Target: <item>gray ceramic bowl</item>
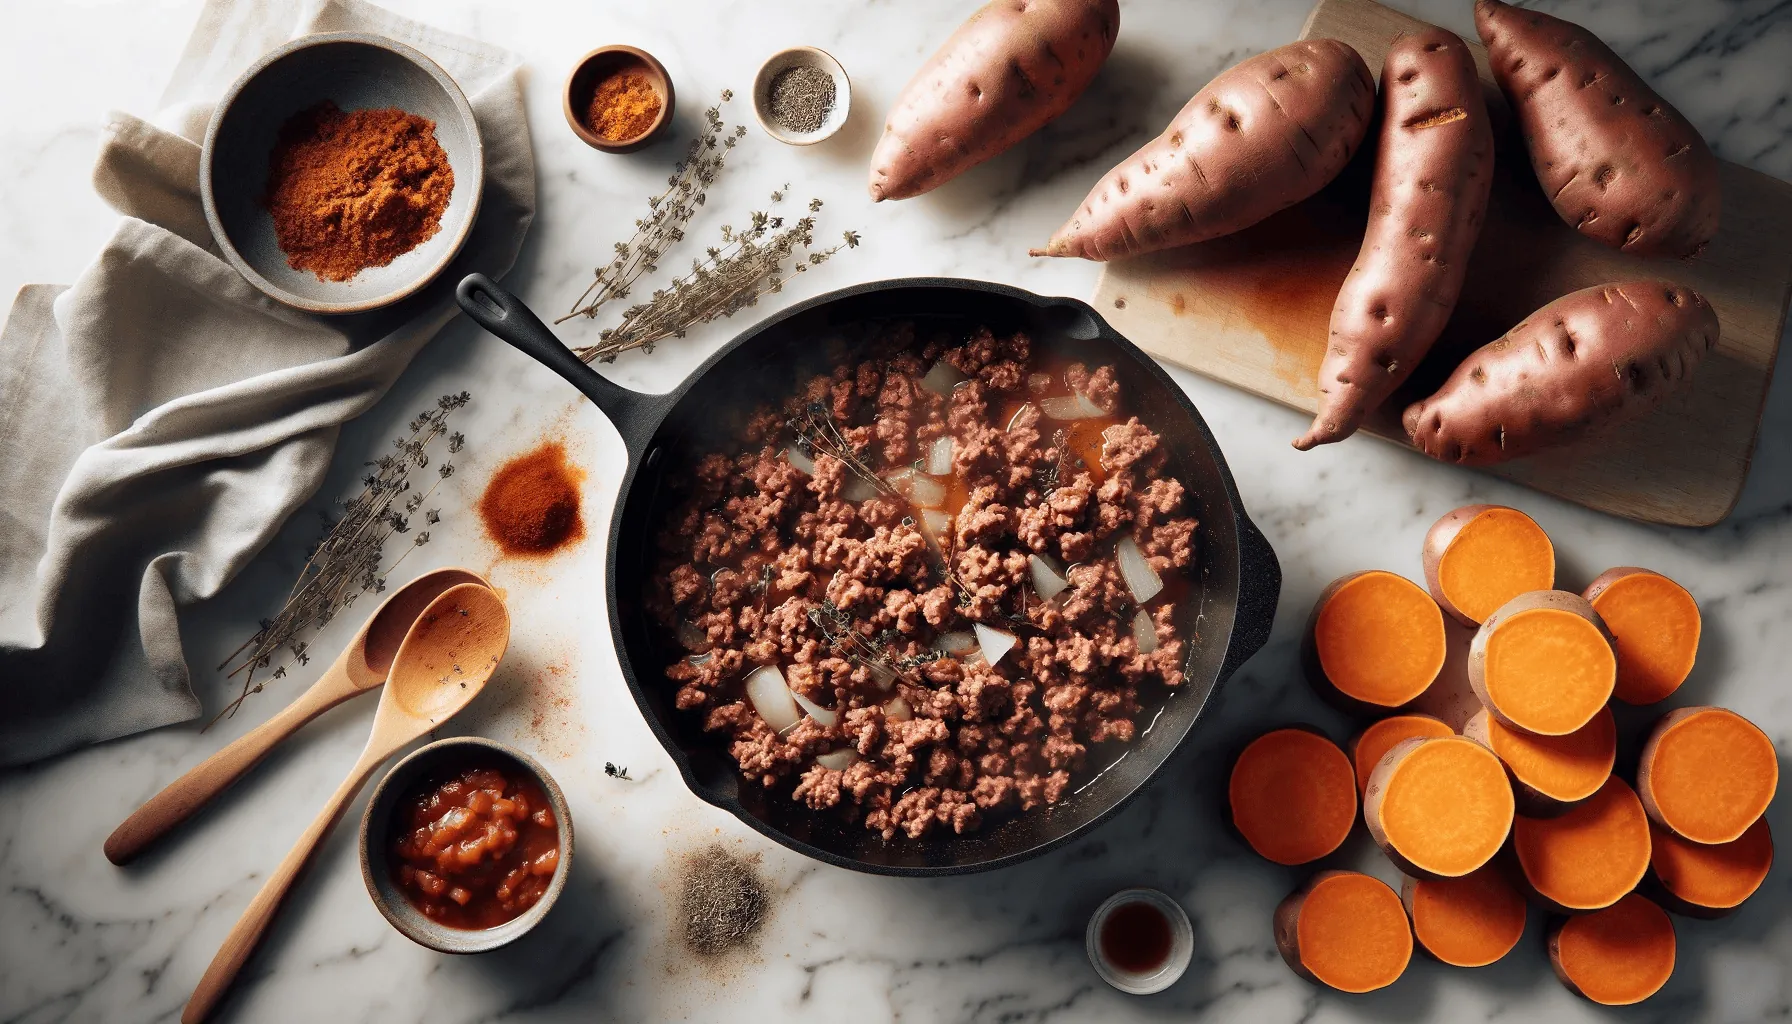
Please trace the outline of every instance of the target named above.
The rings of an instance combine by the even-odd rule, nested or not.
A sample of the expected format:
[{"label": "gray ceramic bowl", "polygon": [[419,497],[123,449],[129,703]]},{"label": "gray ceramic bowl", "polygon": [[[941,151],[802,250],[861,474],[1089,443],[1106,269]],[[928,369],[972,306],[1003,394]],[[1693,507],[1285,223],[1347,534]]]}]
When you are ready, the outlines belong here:
[{"label": "gray ceramic bowl", "polygon": [[[467,100],[452,78],[421,52],[396,41],[367,33],[331,33],[303,37],[265,55],[237,79],[214,113],[205,136],[201,164],[201,193],[208,224],[224,255],[251,283],[278,301],[315,313],[361,313],[398,301],[425,285],[447,266],[466,241],[477,213],[483,182],[483,152],[478,128]],[[279,130],[290,116],[328,99],[344,110],[394,107],[431,120],[454,175],[454,190],[436,235],[383,267],[368,268],[346,282],[323,281],[309,271],[291,269],[275,238],[272,219],[263,205],[270,154]]]},{"label": "gray ceramic bowl", "polygon": [[[574,847],[573,825],[564,795],[550,775],[534,759],[506,745],[485,738],[468,736],[442,739],[417,749],[390,769],[376,787],[363,815],[359,834],[360,860],[365,884],[376,907],[397,930],[420,945],[445,953],[480,953],[504,946],[528,932],[547,914],[567,884]],[[398,805],[430,773],[465,761],[489,759],[503,762],[533,776],[545,791],[556,819],[560,854],[550,885],[538,902],[518,917],[490,929],[474,930],[450,927],[431,920],[415,908],[396,884],[389,862]]]}]

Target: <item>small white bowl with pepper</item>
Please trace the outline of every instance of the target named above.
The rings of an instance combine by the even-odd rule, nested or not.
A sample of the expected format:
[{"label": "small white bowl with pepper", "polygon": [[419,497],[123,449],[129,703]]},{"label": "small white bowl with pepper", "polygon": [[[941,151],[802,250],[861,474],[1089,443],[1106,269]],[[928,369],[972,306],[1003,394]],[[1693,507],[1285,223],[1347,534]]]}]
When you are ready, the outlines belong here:
[{"label": "small white bowl with pepper", "polygon": [[756,75],[753,92],[754,112],[762,128],[773,138],[790,145],[812,145],[833,136],[846,123],[850,110],[851,94],[850,81],[844,69],[833,56],[816,47],[798,46],[779,51],[766,60]]}]

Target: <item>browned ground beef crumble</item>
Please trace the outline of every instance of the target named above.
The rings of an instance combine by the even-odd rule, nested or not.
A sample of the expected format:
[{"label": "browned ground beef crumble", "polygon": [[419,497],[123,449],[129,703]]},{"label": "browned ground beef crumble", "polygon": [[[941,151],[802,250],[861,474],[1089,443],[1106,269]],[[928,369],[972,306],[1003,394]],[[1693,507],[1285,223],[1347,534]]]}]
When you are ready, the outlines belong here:
[{"label": "browned ground beef crumble", "polygon": [[[1112,368],[1072,364],[1046,379],[1022,333],[1000,338],[983,329],[960,343],[915,340],[912,325],[887,327],[868,351],[896,352],[814,377],[779,408],[761,407],[749,421],[741,454],[704,454],[659,542],[661,560],[648,601],[653,614],[699,653],[668,666],[678,708],[705,716],[704,729],[725,735],[744,776],[772,788],[796,779],[790,796],[817,810],[833,808],[891,839],[899,832],[918,839],[937,824],[969,832],[987,816],[1023,811],[1062,800],[1092,744],[1133,740],[1142,685],[1180,685],[1184,646],[1173,623],[1175,586],[1147,604],[1159,645],[1143,654],[1133,636],[1134,603],[1113,555],[1116,538],[1128,531],[1165,581],[1193,567],[1195,519],[1183,516],[1184,486],[1163,473],[1168,456],[1155,433],[1135,419],[1114,417],[1121,398]],[[882,493],[856,502],[842,496],[858,480],[843,462],[818,452],[813,479],[782,454],[797,438],[790,422],[821,402],[862,460],[884,475],[920,460],[940,435],[953,435],[957,494],[967,495],[933,549],[918,508]],[[839,714],[833,727],[806,716],[780,737],[744,698],[742,679],[761,665],[778,665],[792,689]],[[1033,398],[1081,392],[1104,411],[1097,466],[1075,458],[1062,424],[1044,418]],[[1015,634],[1020,642],[993,666],[973,651],[942,657],[930,647],[940,633],[971,630],[974,621]],[[816,617],[843,624],[879,649],[878,665],[901,666],[899,679],[831,645]],[[1030,582],[1029,551],[1068,565],[1069,588],[1043,603]],[[920,380],[940,357],[969,377],[945,398],[921,387]],[[850,747],[863,758],[840,771],[816,764],[814,756]],[[959,582],[948,580],[941,560],[949,559]]]}]

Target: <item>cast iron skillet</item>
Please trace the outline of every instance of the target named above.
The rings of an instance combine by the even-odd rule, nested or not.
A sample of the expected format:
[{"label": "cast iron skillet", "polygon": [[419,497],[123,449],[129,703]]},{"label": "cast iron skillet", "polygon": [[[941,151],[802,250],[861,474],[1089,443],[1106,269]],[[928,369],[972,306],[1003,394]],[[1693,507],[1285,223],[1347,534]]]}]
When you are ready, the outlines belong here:
[{"label": "cast iron skillet", "polygon": [[[845,288],[790,307],[740,334],[668,395],[644,395],[613,384],[579,361],[523,303],[481,275],[471,275],[456,289],[460,304],[477,323],[564,377],[592,400],[620,431],[629,461],[610,526],[606,580],[609,617],[622,672],[643,715],[693,792],[781,844],[833,865],[879,874],[929,876],[986,870],[1036,856],[1100,825],[1142,789],[1185,741],[1216,688],[1267,641],[1282,582],[1275,554],[1248,518],[1215,439],[1186,396],[1156,364],[1081,302],[984,282],[931,278],[888,280]],[[675,711],[662,668],[684,654],[646,614],[642,601],[655,543],[673,501],[661,485],[704,451],[737,449],[740,428],[755,405],[787,397],[802,379],[850,357],[851,325],[890,318],[946,329],[1025,329],[1037,341],[1099,364],[1114,364],[1129,408],[1164,438],[1199,525],[1196,538],[1198,577],[1182,605],[1193,633],[1186,682],[1156,708],[1146,708],[1150,726],[1100,770],[1057,805],[992,824],[975,833],[886,842],[874,833],[745,782],[717,739],[701,733],[699,715]]]}]

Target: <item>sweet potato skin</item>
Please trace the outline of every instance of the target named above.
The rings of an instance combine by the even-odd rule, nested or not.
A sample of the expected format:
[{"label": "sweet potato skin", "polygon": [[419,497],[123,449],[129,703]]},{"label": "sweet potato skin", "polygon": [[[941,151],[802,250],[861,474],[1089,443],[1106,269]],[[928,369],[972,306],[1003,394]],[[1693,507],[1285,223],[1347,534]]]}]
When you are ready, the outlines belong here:
[{"label": "sweet potato skin", "polygon": [[1539,183],[1560,217],[1583,234],[1613,248],[1641,256],[1695,256],[1717,232],[1720,210],[1719,162],[1694,127],[1593,34],[1579,26],[1538,12],[1514,8],[1498,0],[1475,0],[1476,31],[1486,45],[1495,79],[1515,109]]},{"label": "sweet potato skin", "polygon": [[1300,451],[1344,439],[1408,377],[1442,331],[1456,303],[1470,256],[1485,217],[1493,165],[1493,135],[1474,61],[1460,38],[1444,29],[1434,28],[1396,38],[1386,55],[1381,78],[1381,127],[1364,242],[1331,312],[1327,349],[1319,371],[1319,406],[1311,429],[1293,444]]},{"label": "sweet potato skin", "polygon": [[1334,39],[1303,40],[1253,57],[1218,75],[1195,95],[1161,134],[1107,173],[1072,216],[1035,255],[1106,260],[1189,244],[1239,231],[1315,193],[1340,172],[1360,145],[1372,113],[1375,84],[1357,51]]},{"label": "sweet potato skin", "polygon": [[1430,457],[1466,465],[1491,465],[1566,443],[1649,411],[1690,378],[1700,361],[1719,341],[1719,324],[1713,308],[1698,292],[1665,280],[1640,280],[1592,287],[1566,295],[1544,306],[1502,337],[1468,355],[1436,393],[1407,407],[1401,420],[1411,442]]},{"label": "sweet potato skin", "polygon": [[874,201],[905,199],[925,193],[1014,145],[1068,109],[1090,84],[1112,50],[1119,27],[1118,0],[992,0],[970,17],[911,79],[893,105],[871,160],[868,190]]}]

